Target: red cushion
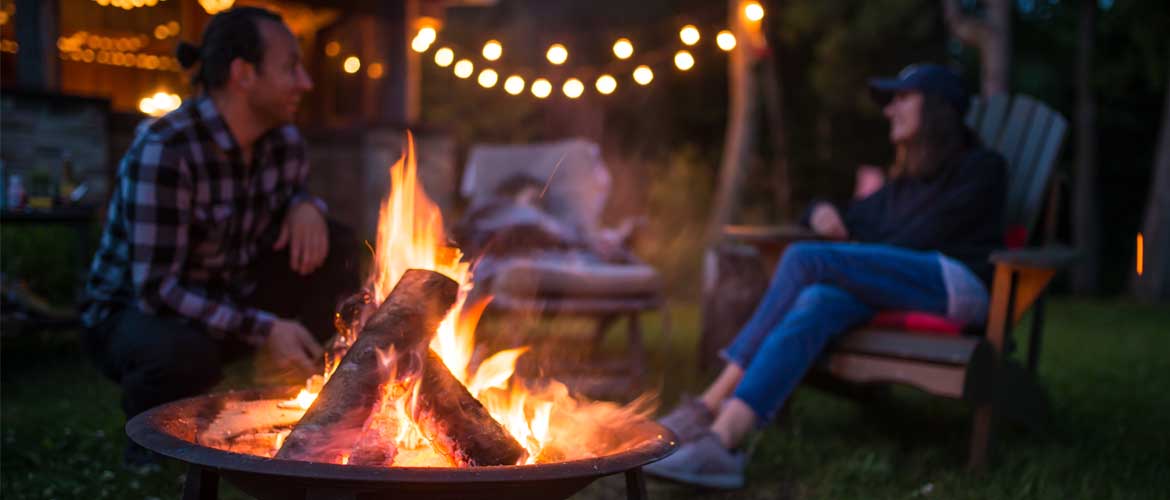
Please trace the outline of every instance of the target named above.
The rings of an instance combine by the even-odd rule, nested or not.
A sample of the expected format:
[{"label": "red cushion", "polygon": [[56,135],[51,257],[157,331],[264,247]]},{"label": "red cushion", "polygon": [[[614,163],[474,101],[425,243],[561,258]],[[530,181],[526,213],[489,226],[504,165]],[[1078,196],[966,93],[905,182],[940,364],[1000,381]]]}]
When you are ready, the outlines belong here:
[{"label": "red cushion", "polygon": [[1006,248],[1011,249],[1017,249],[1026,246],[1028,238],[1027,229],[1022,225],[1012,225],[1007,227],[1004,240]]},{"label": "red cushion", "polygon": [[918,311],[882,311],[877,313],[867,326],[881,328],[895,328],[917,332],[951,336],[957,336],[961,334],[965,325],[948,319],[942,316]]}]

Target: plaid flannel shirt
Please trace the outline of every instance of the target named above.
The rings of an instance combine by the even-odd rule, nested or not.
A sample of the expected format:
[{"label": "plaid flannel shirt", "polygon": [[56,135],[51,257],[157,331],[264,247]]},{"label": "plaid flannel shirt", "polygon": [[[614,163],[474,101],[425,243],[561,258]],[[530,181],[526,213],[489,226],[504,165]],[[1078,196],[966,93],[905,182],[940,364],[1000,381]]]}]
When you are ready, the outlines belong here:
[{"label": "plaid flannel shirt", "polygon": [[308,168],[305,145],[296,128],[290,125],[270,131],[254,143],[251,167],[242,162],[242,153],[210,97],[200,97],[161,118],[138,135],[120,164],[100,247],[92,262],[83,321],[92,328],[118,307],[135,307],[147,313],[181,317],[215,336],[236,335],[248,343],[259,344],[271,330],[275,315],[239,303],[256,289],[249,270],[262,245],[272,245],[287,208],[299,202],[312,202],[324,212],[324,204],[304,191]]}]

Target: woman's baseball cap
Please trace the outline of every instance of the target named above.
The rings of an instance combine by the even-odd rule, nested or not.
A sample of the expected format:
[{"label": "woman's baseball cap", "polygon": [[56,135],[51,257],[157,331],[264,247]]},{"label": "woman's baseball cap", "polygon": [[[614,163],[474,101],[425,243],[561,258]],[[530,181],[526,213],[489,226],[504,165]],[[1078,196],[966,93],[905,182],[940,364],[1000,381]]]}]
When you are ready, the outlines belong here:
[{"label": "woman's baseball cap", "polygon": [[871,78],[868,82],[872,97],[880,104],[884,105],[890,101],[894,93],[901,91],[918,91],[943,97],[957,109],[961,115],[965,114],[970,104],[970,95],[966,90],[960,77],[953,71],[943,66],[934,64],[914,64],[903,68],[895,78]]}]

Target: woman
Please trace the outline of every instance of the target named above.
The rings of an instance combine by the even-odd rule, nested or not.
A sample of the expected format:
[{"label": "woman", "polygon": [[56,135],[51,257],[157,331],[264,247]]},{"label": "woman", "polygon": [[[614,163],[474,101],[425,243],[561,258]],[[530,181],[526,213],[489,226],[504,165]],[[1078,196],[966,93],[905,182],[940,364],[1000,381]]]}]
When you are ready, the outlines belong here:
[{"label": "woman", "polygon": [[729,364],[698,399],[685,401],[659,422],[674,431],[681,444],[675,454],[645,468],[652,475],[708,487],[734,488],[743,486],[747,455],[736,449],[751,429],[769,422],[831,339],[853,327],[868,322],[877,310],[922,310],[968,324],[982,323],[986,313],[991,272],[988,255],[1002,243],[1001,216],[1005,193],[1005,164],[1001,156],[980,147],[962,121],[969,99],[957,75],[939,65],[912,65],[895,78],[870,80],[871,91],[884,105],[896,154],[887,182],[867,169],[859,173],[859,196],[843,212],[827,202],[813,203],[804,222],[823,237],[853,241],[795,243],[785,252],[760,305],[722,356]]}]

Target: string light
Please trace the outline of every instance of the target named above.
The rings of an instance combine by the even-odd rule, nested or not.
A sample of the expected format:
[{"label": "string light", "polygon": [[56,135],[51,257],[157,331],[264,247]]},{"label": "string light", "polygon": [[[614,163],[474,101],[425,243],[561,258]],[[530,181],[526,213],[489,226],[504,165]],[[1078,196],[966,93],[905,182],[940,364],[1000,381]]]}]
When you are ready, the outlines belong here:
[{"label": "string light", "polygon": [[693,56],[687,50],[680,50],[675,54],[674,61],[675,65],[679,70],[686,71],[692,68],[695,63]]},{"label": "string light", "polygon": [[517,75],[512,75],[507,78],[504,83],[504,88],[506,92],[512,95],[518,95],[523,92],[525,84],[523,78]]},{"label": "string light", "polygon": [[450,66],[454,60],[454,53],[452,49],[444,47],[436,51],[434,60],[437,65],[444,68]]},{"label": "string light", "polygon": [[384,73],[384,69],[382,63],[371,63],[367,69],[367,76],[372,79],[380,79]]},{"label": "string light", "polygon": [[497,40],[491,40],[486,42],[482,50],[482,54],[485,59],[491,61],[496,61],[502,56],[502,46]]},{"label": "string light", "polygon": [[324,50],[325,54],[330,57],[336,57],[340,52],[340,46],[339,42],[335,41],[330,41],[325,45]]},{"label": "string light", "polygon": [[551,94],[552,86],[548,80],[543,78],[538,78],[531,84],[531,93],[538,98],[543,99],[547,98]]},{"label": "string light", "polygon": [[234,4],[234,0],[199,0],[199,3],[204,9],[207,14],[212,15],[231,8]]},{"label": "string light", "polygon": [[570,78],[562,85],[562,92],[571,99],[575,99],[581,96],[584,91],[584,85],[578,78]]},{"label": "string light", "polygon": [[757,1],[748,1],[744,7],[744,14],[747,19],[754,22],[758,22],[763,19],[765,12],[762,6]]},{"label": "string light", "polygon": [[462,59],[454,64],[454,73],[458,78],[465,79],[471,76],[474,71],[474,66],[472,62],[466,59]]},{"label": "string light", "polygon": [[429,26],[425,26],[420,28],[415,38],[425,41],[428,45],[432,43],[436,40],[437,36],[437,32],[434,27]]},{"label": "string light", "polygon": [[346,58],[343,63],[343,69],[346,73],[351,74],[357,73],[360,69],[361,63],[359,58],[351,55]]},{"label": "string light", "polygon": [[613,51],[616,57],[623,60],[627,59],[633,55],[634,49],[631,41],[626,38],[620,38],[613,44]]},{"label": "string light", "polygon": [[152,7],[157,5],[160,0],[95,0],[95,3],[101,6],[107,6],[129,10],[140,7]]},{"label": "string light", "polygon": [[568,55],[568,51],[564,45],[558,43],[550,46],[546,52],[546,56],[549,62],[555,65],[560,65],[567,61]]},{"label": "string light", "polygon": [[617,86],[617,81],[613,76],[606,74],[601,76],[596,80],[595,85],[596,89],[603,95],[608,95],[614,92]]},{"label": "string light", "polygon": [[433,27],[425,26],[418,31],[418,32],[411,42],[411,49],[419,53],[422,53],[427,51],[437,38],[437,32]]},{"label": "string light", "polygon": [[432,42],[428,41],[420,36],[416,36],[411,43],[411,49],[416,52],[421,53],[426,52],[429,48]]},{"label": "string light", "polygon": [[737,43],[735,36],[728,30],[722,30],[717,34],[716,41],[719,48],[724,51],[730,51],[734,49]]},{"label": "string light", "polygon": [[654,77],[653,72],[647,65],[640,65],[633,71],[633,80],[640,85],[646,85],[652,82]]},{"label": "string light", "polygon": [[142,98],[139,102],[139,110],[143,113],[151,116],[158,117],[176,109],[181,106],[182,100],[178,95],[171,93],[161,91],[149,96]]},{"label": "string light", "polygon": [[498,76],[497,72],[491,69],[485,69],[479,73],[477,80],[478,84],[485,88],[490,88],[494,87],[498,80]]},{"label": "string light", "polygon": [[679,32],[680,39],[686,46],[692,46],[698,43],[701,37],[699,30],[693,25],[686,25]]}]

